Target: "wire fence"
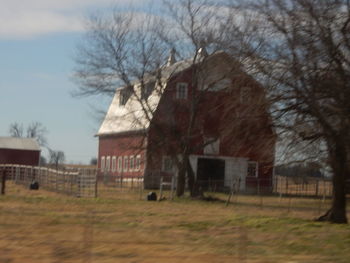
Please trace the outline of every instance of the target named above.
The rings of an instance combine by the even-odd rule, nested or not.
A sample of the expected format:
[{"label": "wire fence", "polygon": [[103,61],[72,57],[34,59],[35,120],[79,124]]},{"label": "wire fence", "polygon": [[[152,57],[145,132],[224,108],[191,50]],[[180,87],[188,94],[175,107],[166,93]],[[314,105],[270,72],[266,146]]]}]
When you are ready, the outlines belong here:
[{"label": "wire fence", "polygon": [[78,197],[97,197],[96,195],[97,191],[96,170],[92,169],[65,169],[60,170],[43,167],[38,167],[18,165],[0,165],[0,171],[2,174],[2,187],[5,188],[4,186],[6,181],[12,181],[16,184],[19,184],[36,191],[39,187],[47,190]]},{"label": "wire fence", "polygon": [[[90,169],[74,168],[58,170],[45,167],[37,167],[17,165],[0,165],[0,172],[6,175],[6,179],[30,188],[35,186],[35,182],[38,187],[48,190],[78,197],[128,198],[138,192],[139,198],[145,198],[146,193],[150,191],[157,191],[159,198],[163,198],[166,194],[172,200],[176,189],[176,177],[157,171],[150,173],[146,177],[134,176],[118,176],[110,173],[102,172],[97,169]],[[331,197],[333,190],[331,181],[322,178],[294,177],[276,176],[273,178],[253,178],[247,177],[243,183],[240,179],[224,180],[197,180],[194,185],[202,194],[219,193],[225,193],[230,195],[237,194],[268,195],[311,197]],[[190,191],[187,186],[186,191]]]},{"label": "wire fence", "polygon": [[[299,197],[330,198],[333,193],[332,180],[321,178],[289,177],[281,176],[276,176],[270,179],[262,178],[247,178],[243,183],[240,179],[226,180],[197,180],[195,185],[203,195],[208,195],[215,193],[253,195],[274,195]],[[154,172],[145,177],[129,177],[117,176],[107,173],[99,173],[97,181],[97,196],[102,197],[110,198],[114,197],[119,198],[126,198],[128,194],[139,193],[140,198],[145,198],[146,194],[151,191],[155,191],[161,200],[165,193],[169,198],[173,199],[177,182],[175,177],[159,172]],[[189,193],[188,183],[186,183],[186,192]]]}]

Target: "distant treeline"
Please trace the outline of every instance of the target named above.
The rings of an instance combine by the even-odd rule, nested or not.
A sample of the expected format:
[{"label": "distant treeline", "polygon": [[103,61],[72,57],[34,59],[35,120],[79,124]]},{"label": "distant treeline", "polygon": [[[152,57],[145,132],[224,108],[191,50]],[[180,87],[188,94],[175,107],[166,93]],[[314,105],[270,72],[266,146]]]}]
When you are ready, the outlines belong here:
[{"label": "distant treeline", "polygon": [[322,178],[324,177],[324,173],[322,171],[323,169],[319,163],[305,163],[307,164],[293,165],[282,165],[276,166],[275,171],[276,174],[281,176],[298,177],[313,177]]}]

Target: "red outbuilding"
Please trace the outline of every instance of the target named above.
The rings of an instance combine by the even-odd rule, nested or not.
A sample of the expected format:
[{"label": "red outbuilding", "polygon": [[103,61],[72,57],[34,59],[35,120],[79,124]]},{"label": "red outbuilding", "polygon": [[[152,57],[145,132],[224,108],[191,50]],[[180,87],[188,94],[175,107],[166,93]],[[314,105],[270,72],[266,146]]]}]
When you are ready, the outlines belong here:
[{"label": "red outbuilding", "polygon": [[244,191],[251,190],[271,191],[276,137],[273,130],[263,87],[243,70],[241,65],[225,52],[218,52],[208,56],[204,51],[198,53],[198,62],[192,59],[176,62],[173,53],[169,59],[167,65],[161,68],[161,76],[146,79],[144,83],[136,83],[132,86],[118,88],[103,122],[97,134],[99,141],[98,166],[102,172],[125,177],[144,177],[145,185],[151,185],[146,179],[157,173],[177,175],[178,169],[174,162],[174,156],[182,155],[185,135],[191,126],[191,134],[186,137],[190,148],[189,161],[196,178],[202,181],[217,181],[224,187],[232,187],[233,183],[239,181],[239,188]]},{"label": "red outbuilding", "polygon": [[0,164],[13,164],[33,166],[38,166],[40,158],[40,147],[35,139],[28,138],[6,137],[0,137]]}]

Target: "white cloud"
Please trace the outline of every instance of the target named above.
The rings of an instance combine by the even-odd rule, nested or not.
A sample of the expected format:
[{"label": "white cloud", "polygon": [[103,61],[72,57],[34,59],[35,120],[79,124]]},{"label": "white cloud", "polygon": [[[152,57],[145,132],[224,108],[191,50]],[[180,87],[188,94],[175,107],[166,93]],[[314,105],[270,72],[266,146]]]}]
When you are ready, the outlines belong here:
[{"label": "white cloud", "polygon": [[40,35],[48,33],[82,31],[84,28],[82,18],[87,14],[87,10],[94,8],[101,8],[113,6],[115,4],[127,4],[141,2],[143,0],[136,0],[132,1],[128,0],[0,0],[0,39],[13,39],[34,37]]}]

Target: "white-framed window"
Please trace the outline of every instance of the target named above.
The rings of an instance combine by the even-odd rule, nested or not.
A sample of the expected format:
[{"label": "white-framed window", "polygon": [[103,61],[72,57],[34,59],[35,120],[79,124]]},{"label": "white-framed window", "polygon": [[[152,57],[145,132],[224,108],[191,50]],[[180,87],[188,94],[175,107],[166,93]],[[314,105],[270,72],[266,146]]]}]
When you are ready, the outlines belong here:
[{"label": "white-framed window", "polygon": [[128,99],[127,94],[126,96],[125,92],[121,91],[120,94],[119,100],[119,104],[120,106],[124,106],[126,103]]},{"label": "white-framed window", "polygon": [[135,171],[140,171],[141,167],[141,155],[137,155],[135,161]]},{"label": "white-framed window", "polygon": [[116,170],[116,158],[117,160],[116,156],[113,156],[112,159],[112,172],[115,172]]},{"label": "white-framed window", "polygon": [[246,104],[246,103],[250,103],[251,97],[251,88],[246,86],[242,87],[241,86],[240,93],[240,102]]},{"label": "white-framed window", "polygon": [[117,170],[120,174],[122,172],[122,168],[123,160],[121,156],[118,157],[118,163]]},{"label": "white-framed window", "polygon": [[110,163],[111,157],[109,156],[107,156],[106,160],[106,164],[105,168],[108,173],[110,170]]},{"label": "white-framed window", "polygon": [[219,154],[220,150],[220,139],[216,139],[211,137],[206,137],[208,138],[204,138],[205,145],[204,148],[204,154]]},{"label": "white-framed window", "polygon": [[129,160],[128,156],[124,156],[123,159],[124,164],[123,167],[123,171],[126,172],[128,171],[129,161]]},{"label": "white-framed window", "polygon": [[171,157],[167,156],[163,156],[162,163],[162,171],[167,172],[173,172],[174,167],[173,160],[172,161]]},{"label": "white-framed window", "polygon": [[129,170],[130,172],[134,171],[135,161],[135,160],[134,156],[130,156],[129,159]]},{"label": "white-framed window", "polygon": [[176,99],[187,99],[188,93],[188,84],[183,82],[179,82],[181,83],[177,83],[176,88]]},{"label": "white-framed window", "polygon": [[105,171],[105,156],[102,156],[100,161],[101,171]]},{"label": "white-framed window", "polygon": [[258,162],[253,161],[249,161],[248,163],[247,170],[247,176],[250,177],[258,177]]}]

